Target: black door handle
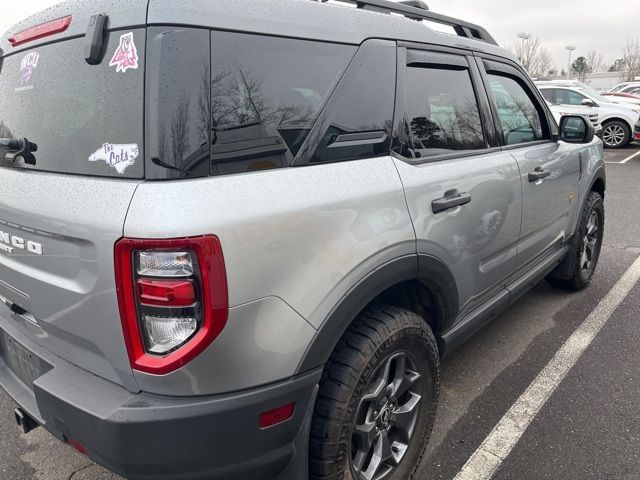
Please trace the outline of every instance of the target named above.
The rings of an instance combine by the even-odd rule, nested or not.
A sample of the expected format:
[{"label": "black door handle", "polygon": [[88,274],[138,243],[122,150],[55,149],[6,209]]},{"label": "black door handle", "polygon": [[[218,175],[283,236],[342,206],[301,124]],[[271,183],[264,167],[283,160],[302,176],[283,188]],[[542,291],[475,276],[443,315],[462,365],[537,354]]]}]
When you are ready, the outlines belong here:
[{"label": "black door handle", "polygon": [[535,182],[542,179],[549,177],[551,174],[551,172],[545,170],[541,167],[539,166],[532,172],[528,173],[528,178],[529,182]]},{"label": "black door handle", "polygon": [[471,202],[471,195],[468,193],[459,193],[457,189],[455,189],[446,191],[443,198],[438,199],[432,201],[432,210],[434,214],[442,212],[456,207],[465,205]]}]

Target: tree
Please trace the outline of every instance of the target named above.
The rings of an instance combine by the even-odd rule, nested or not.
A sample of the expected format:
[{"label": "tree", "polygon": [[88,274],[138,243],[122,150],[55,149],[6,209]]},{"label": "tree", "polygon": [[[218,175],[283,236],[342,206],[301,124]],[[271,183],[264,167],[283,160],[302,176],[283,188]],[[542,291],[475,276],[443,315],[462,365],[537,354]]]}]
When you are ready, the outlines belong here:
[{"label": "tree", "polygon": [[625,63],[623,58],[621,58],[615,60],[608,70],[610,72],[623,72]]},{"label": "tree", "polygon": [[539,38],[527,33],[522,33],[518,41],[510,47],[511,52],[516,56],[523,67],[531,77],[536,78],[546,77],[553,66],[553,61],[546,47],[542,46]]},{"label": "tree", "polygon": [[590,72],[590,68],[586,58],[584,56],[580,56],[572,63],[571,68],[571,73],[577,76],[578,80],[582,82],[586,81],[586,75]]},{"label": "tree", "polygon": [[601,73],[604,69],[604,56],[594,50],[588,53],[586,59],[587,63],[589,67],[590,73]]},{"label": "tree", "polygon": [[623,79],[626,81],[633,81],[638,76],[640,76],[640,39],[636,38],[628,38],[623,57],[624,64],[623,73]]}]

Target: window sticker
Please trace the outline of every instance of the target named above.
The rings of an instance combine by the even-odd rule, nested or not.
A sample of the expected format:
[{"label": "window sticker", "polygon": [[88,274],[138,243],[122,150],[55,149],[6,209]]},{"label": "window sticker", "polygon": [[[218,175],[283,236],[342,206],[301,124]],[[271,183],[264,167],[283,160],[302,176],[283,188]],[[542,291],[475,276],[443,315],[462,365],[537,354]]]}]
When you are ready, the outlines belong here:
[{"label": "window sticker", "polygon": [[116,66],[116,72],[125,72],[129,68],[134,69],[138,69],[138,56],[137,49],[134,42],[133,33],[131,32],[121,35],[119,45],[114,54],[108,66]]},{"label": "window sticker", "polygon": [[110,166],[116,169],[119,174],[123,174],[128,167],[135,164],[135,160],[139,155],[139,149],[137,144],[117,144],[105,143],[88,158],[90,162],[104,161]]},{"label": "window sticker", "polygon": [[21,81],[22,86],[15,89],[15,91],[22,91],[29,90],[33,89],[33,85],[28,83],[31,81],[35,69],[38,65],[40,55],[34,51],[29,53],[22,57],[20,65]]}]

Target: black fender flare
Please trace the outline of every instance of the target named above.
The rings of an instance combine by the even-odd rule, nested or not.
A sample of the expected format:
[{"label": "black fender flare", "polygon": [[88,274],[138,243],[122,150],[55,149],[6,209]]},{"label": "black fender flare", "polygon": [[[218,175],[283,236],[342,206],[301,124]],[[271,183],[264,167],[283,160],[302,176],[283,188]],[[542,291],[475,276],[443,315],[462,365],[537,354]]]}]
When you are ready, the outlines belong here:
[{"label": "black fender flare", "polygon": [[[329,358],[338,342],[353,320],[368,304],[384,291],[400,283],[411,280],[421,280],[438,299],[439,307],[445,316],[441,321],[444,328],[453,321],[458,311],[458,297],[456,285],[453,276],[444,263],[432,256],[412,254],[396,258],[381,265],[366,275],[335,305],[322,323],[299,363],[296,373],[302,373],[324,365]],[[439,332],[434,332],[437,338]]]}]

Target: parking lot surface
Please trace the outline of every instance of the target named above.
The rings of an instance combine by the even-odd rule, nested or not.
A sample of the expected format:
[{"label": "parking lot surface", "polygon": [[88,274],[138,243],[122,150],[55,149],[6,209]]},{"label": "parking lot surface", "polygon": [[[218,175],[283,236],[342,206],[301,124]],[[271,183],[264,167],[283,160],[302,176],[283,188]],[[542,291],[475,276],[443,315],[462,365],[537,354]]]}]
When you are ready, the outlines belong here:
[{"label": "parking lot surface", "polygon": [[[500,317],[443,362],[443,377],[440,404],[432,438],[416,478],[420,480],[454,478],[510,408],[568,339],[593,311],[640,255],[640,147],[636,145],[622,150],[606,152],[607,179],[605,239],[597,272],[589,288],[579,293],[568,293],[553,288],[542,282]],[[635,479],[640,477],[640,365],[639,345],[640,283],[626,295],[580,358],[545,403],[508,456],[501,460],[495,479]],[[78,480],[118,478],[52,438],[42,428],[21,436],[13,418],[13,402],[2,392],[0,396],[0,479]]]}]

